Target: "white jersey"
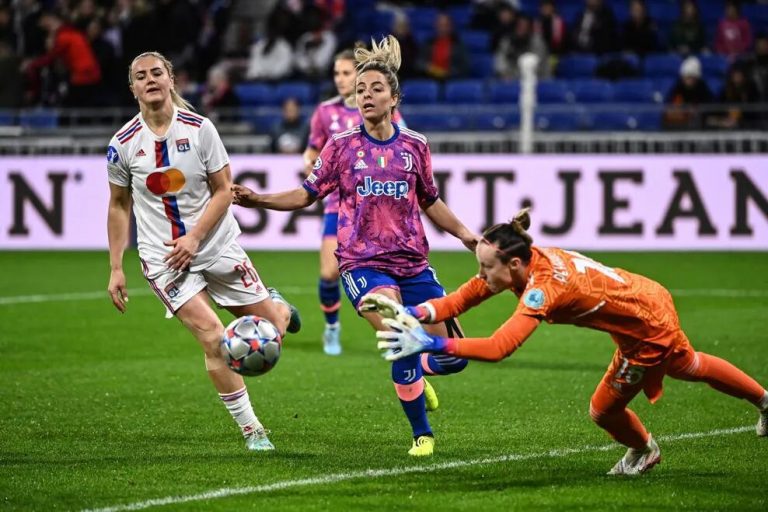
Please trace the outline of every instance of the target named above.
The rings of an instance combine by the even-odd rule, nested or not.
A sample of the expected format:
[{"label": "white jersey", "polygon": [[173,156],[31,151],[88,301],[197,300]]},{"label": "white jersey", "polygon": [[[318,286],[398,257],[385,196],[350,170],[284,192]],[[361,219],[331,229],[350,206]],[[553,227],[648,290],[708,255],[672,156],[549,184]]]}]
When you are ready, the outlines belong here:
[{"label": "white jersey", "polygon": [[[147,262],[160,264],[172,248],[162,243],[183,236],[196,225],[211,199],[208,175],[219,171],[229,163],[228,156],[215,127],[209,119],[175,106],[171,123],[164,137],[155,135],[145,123],[140,113],[122,127],[110,141],[107,153],[109,181],[117,186],[130,187],[133,201],[133,209],[137,223],[139,256]],[[241,232],[232,212],[228,210],[202,241],[190,267],[191,271],[198,271],[212,264]]]}]

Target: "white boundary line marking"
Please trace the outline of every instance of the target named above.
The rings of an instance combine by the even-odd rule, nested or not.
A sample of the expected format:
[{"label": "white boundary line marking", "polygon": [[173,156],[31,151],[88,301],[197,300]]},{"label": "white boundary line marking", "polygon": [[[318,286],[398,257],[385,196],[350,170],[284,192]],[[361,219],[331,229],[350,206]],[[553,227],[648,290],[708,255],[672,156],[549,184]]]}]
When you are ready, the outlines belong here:
[{"label": "white boundary line marking", "polygon": [[[575,448],[558,449],[528,454],[512,454],[476,459],[450,461],[436,464],[416,466],[373,469],[292,480],[285,480],[257,486],[222,488],[192,495],[180,496],[171,496],[126,504],[94,509],[86,509],[82,512],[115,512],[141,510],[152,507],[223,498],[248,494],[264,493],[291,488],[329,484],[357,479],[367,479],[416,473],[427,473],[449,469],[549,458],[559,458],[581,453],[600,452],[618,449],[620,445],[614,443],[606,445]],[[662,436],[656,439],[661,442],[672,442],[680,440],[693,439],[740,433],[754,430],[754,426],[743,426],[733,428],[712,430],[707,432],[696,432]]]},{"label": "white boundary line marking", "polygon": [[[102,300],[109,301],[109,296],[106,290],[102,291],[80,292],[53,294],[45,294],[10,296],[0,296],[0,306],[33,303],[58,302],[63,301]],[[768,290],[750,289],[671,289],[672,296],[680,297],[741,298],[768,298]],[[304,287],[289,287],[280,287],[280,291],[286,295],[312,295],[317,293],[316,288]],[[128,289],[128,296],[149,296],[154,294],[147,288]]]}]

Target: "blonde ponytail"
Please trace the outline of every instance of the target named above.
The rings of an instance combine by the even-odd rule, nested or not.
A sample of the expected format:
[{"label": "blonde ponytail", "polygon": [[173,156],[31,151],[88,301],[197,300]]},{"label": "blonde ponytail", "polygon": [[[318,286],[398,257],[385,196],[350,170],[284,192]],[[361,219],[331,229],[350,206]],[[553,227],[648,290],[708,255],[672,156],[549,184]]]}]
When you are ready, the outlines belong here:
[{"label": "blonde ponytail", "polygon": [[389,35],[381,39],[379,43],[372,39],[370,51],[364,47],[355,47],[354,54],[356,65],[356,70],[358,78],[366,71],[378,71],[385,77],[390,87],[392,97],[397,97],[397,101],[392,110],[393,113],[402,99],[402,94],[397,73],[401,65],[401,56],[400,45],[397,39],[393,35]]}]

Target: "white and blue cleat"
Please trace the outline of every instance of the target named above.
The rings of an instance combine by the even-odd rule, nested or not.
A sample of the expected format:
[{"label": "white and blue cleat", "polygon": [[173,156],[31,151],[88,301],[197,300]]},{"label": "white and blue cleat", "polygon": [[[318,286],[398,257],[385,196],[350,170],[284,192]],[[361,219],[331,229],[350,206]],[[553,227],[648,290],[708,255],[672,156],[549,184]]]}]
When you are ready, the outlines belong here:
[{"label": "white and blue cleat", "polygon": [[245,442],[246,448],[250,451],[268,451],[275,450],[274,446],[268,438],[268,432],[263,427],[259,427],[245,436]]},{"label": "white and blue cleat", "polygon": [[342,350],[340,339],[340,335],[341,327],[339,322],[331,324],[326,324],[322,337],[323,343],[323,349],[326,355],[336,356],[341,354]]}]

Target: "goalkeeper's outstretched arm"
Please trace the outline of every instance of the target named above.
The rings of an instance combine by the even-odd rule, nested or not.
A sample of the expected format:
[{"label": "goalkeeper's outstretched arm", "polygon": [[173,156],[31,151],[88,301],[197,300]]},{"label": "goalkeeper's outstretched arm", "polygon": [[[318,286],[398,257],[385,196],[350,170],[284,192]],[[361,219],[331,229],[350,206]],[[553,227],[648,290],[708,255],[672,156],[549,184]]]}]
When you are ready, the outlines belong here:
[{"label": "goalkeeper's outstretched arm", "polygon": [[495,294],[488,287],[483,279],[476,276],[471,279],[462,285],[455,291],[446,296],[430,300],[421,305],[429,311],[428,323],[439,323],[451,318],[456,317],[489,298]]}]

